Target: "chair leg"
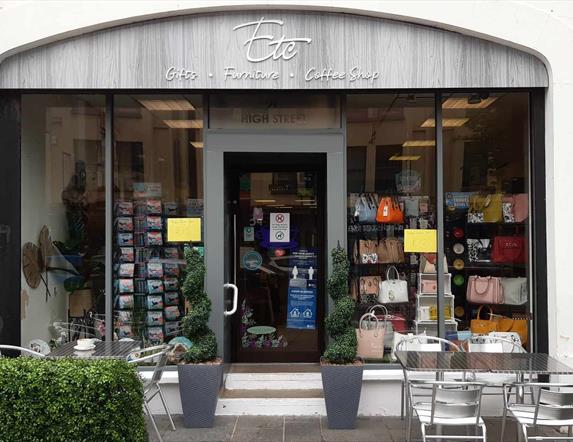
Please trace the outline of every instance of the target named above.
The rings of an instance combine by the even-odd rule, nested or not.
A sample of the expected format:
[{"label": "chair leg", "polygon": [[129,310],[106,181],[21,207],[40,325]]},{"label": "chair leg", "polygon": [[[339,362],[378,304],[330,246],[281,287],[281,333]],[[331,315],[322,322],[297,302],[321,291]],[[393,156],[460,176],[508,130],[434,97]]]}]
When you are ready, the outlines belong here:
[{"label": "chair leg", "polygon": [[401,410],[401,420],[404,420],[404,409],[405,403],[404,405],[405,399],[405,383],[403,380],[401,383],[401,404],[400,402]]},{"label": "chair leg", "polygon": [[572,437],[573,435],[572,430],[572,426],[569,426],[568,429],[568,437]]},{"label": "chair leg", "polygon": [[527,432],[527,428],[526,425],[522,425],[521,427],[524,438],[524,441],[527,442],[528,440]]},{"label": "chair leg", "polygon": [[177,431],[175,426],[171,415],[161,389],[160,388],[159,384],[156,385],[158,392],[164,408],[167,414],[173,431]]},{"label": "chair leg", "polygon": [[504,408],[503,412],[501,429],[500,436],[500,442],[504,442],[504,436],[506,424],[507,416],[507,409],[504,404]]},{"label": "chair leg", "polygon": [[[426,442],[426,424],[421,424],[421,428],[422,440],[424,442]],[[408,436],[408,442],[409,440],[409,434]]]},{"label": "chair leg", "polygon": [[408,413],[407,420],[407,442],[410,442],[411,438],[411,432],[412,420],[412,416],[409,414]]},{"label": "chair leg", "polygon": [[148,415],[157,434],[159,442],[163,442],[163,440],[155,421],[155,420],[147,404],[147,403],[144,402],[144,407]]},{"label": "chair leg", "polygon": [[483,442],[487,442],[487,435],[486,428],[485,424],[481,424],[480,426],[482,431],[482,434]]}]

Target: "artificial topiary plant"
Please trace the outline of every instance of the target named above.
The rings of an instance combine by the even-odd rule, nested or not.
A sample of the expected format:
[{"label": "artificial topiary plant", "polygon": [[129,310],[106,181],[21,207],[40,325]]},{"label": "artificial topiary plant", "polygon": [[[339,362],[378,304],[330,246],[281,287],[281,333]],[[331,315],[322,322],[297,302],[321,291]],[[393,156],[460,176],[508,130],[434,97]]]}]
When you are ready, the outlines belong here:
[{"label": "artificial topiary plant", "polygon": [[215,360],[217,357],[217,344],[215,335],[212,330],[208,327],[208,322],[211,311],[211,301],[204,289],[205,267],[202,257],[197,248],[186,247],[185,252],[186,270],[182,287],[182,294],[188,302],[189,308],[188,313],[183,319],[182,323],[184,332],[187,338],[192,342],[192,346],[188,349],[184,355],[184,361],[192,363],[201,363]]},{"label": "artificial topiary plant", "polygon": [[350,265],[345,250],[339,245],[331,252],[332,262],[332,273],[327,282],[327,291],[334,302],[334,306],[333,310],[326,319],[326,328],[331,340],[323,356],[324,361],[333,364],[347,364],[352,363],[356,359],[357,345],[356,333],[351,323],[351,319],[355,308],[354,300],[349,295],[349,287],[348,282]]}]

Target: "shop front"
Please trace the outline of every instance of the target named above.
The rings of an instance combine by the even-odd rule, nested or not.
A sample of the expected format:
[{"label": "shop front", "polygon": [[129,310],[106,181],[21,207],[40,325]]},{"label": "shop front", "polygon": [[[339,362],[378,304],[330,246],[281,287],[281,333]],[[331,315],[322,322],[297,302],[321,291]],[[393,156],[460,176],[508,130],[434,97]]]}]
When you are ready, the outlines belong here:
[{"label": "shop front", "polygon": [[[211,325],[217,335],[221,356],[229,363],[318,363],[327,341],[323,324],[329,308],[326,290],[330,251],[339,244],[347,250],[351,268],[350,291],[356,303],[354,322],[359,329],[361,316],[372,309],[387,326],[386,350],[368,361],[375,367],[393,363],[392,343],[396,334],[423,333],[462,340],[484,323],[505,321],[498,331],[512,334],[527,350],[548,351],[546,275],[544,101],[548,78],[544,64],[530,54],[477,38],[403,22],[332,13],[254,10],[167,18],[90,33],[13,55],[0,63],[0,120],[6,132],[4,173],[11,184],[4,189],[11,237],[5,246],[10,256],[2,272],[22,277],[7,286],[2,302],[2,340],[27,346],[34,338],[47,342],[59,339],[56,322],[71,323],[109,339],[136,338],[150,344],[166,342],[182,334],[180,320],[186,309],[180,288],[184,247],[190,244],[203,252],[207,271],[206,289],[212,301]],[[444,275],[431,270],[439,263],[447,263]],[[401,289],[390,294],[385,286],[396,281]]]}]

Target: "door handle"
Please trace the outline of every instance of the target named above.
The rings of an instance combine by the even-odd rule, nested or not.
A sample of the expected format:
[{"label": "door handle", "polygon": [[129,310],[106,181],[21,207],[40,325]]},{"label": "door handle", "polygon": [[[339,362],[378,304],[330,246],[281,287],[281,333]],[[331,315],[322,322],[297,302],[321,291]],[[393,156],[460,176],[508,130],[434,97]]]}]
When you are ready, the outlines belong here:
[{"label": "door handle", "polygon": [[230,283],[226,283],[225,285],[224,283],[224,289],[231,288],[233,289],[233,300],[232,309],[230,310],[226,310],[223,312],[225,317],[226,316],[230,316],[236,313],[238,306],[238,287],[234,284]]}]

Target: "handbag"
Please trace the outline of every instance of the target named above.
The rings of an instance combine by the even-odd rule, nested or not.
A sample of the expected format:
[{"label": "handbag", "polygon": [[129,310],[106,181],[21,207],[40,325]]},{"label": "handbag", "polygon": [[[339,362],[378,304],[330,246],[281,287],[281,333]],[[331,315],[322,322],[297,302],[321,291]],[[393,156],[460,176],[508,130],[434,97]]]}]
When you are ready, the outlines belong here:
[{"label": "handbag", "polygon": [[378,261],[378,245],[377,241],[371,240],[359,240],[359,256],[361,264],[376,264]]},{"label": "handbag", "polygon": [[524,193],[520,193],[522,194],[517,194],[513,195],[513,211],[515,222],[521,222],[525,221],[528,217],[529,213],[528,206],[529,208],[529,201],[528,194]]},{"label": "handbag", "polygon": [[528,299],[528,295],[527,278],[523,277],[501,277],[501,283],[503,288],[504,298],[504,303],[511,305],[522,305],[526,303]]},{"label": "handbag", "polygon": [[437,281],[435,280],[421,280],[421,293],[426,294],[433,294],[437,293]]},{"label": "handbag", "polygon": [[473,275],[469,277],[466,294],[466,298],[470,303],[485,304],[501,304],[504,302],[503,289],[500,277],[482,277]]},{"label": "handbag", "polygon": [[[357,344],[357,356],[366,359],[382,359],[384,355],[384,338],[387,324],[385,320],[383,326],[380,326],[380,322],[376,316],[372,313],[366,313],[359,319],[359,326],[356,330]],[[373,329],[368,324],[373,321],[376,323]]]},{"label": "handbag", "polygon": [[378,241],[377,253],[378,257],[378,263],[382,263],[384,264],[391,263],[391,254],[387,244],[387,240],[383,238]]},{"label": "handbag", "polygon": [[[476,318],[470,321],[470,329],[473,334],[486,334],[497,331],[497,322],[493,320],[493,313],[490,306],[482,306],[478,307]],[[483,307],[487,307],[489,310],[490,319],[486,320],[481,318],[481,311]]]},{"label": "handbag", "polygon": [[497,322],[497,331],[502,332],[514,332],[518,334],[520,338],[523,345],[527,344],[528,338],[528,319],[518,319],[502,316],[497,319],[493,319]]},{"label": "handbag", "polygon": [[359,287],[360,303],[369,303],[376,300],[379,296],[380,276],[364,276],[359,278]]},{"label": "handbag", "polygon": [[376,216],[376,221],[380,223],[396,224],[400,224],[404,223],[404,215],[398,204],[394,198],[388,197],[382,197],[379,203]]},{"label": "handbag", "polygon": [[403,316],[394,314],[388,314],[386,307],[380,304],[378,304],[371,307],[367,312],[376,314],[376,309],[382,309],[385,313],[382,315],[376,315],[379,320],[383,320],[385,319],[389,322],[387,325],[387,333],[389,332],[391,327],[395,332],[403,333],[407,331],[407,321]]},{"label": "handbag", "polygon": [[[408,302],[408,290],[407,281],[401,280],[399,278],[399,274],[395,266],[389,266],[386,272],[386,279],[380,283],[379,297],[378,298],[380,303],[384,304],[389,303],[399,303]],[[391,272],[394,271],[396,278],[391,278]]]},{"label": "handbag", "polygon": [[[515,332],[490,332],[488,335],[497,338],[505,339],[506,340],[511,341],[518,346],[522,346],[522,342],[519,333]],[[502,348],[504,353],[508,353],[515,352],[515,347],[508,343],[502,343]]]},{"label": "handbag", "polygon": [[468,262],[491,262],[491,243],[490,239],[479,239],[467,238],[468,258]]},{"label": "handbag", "polygon": [[492,253],[492,261],[498,263],[525,263],[526,259],[525,246],[525,238],[518,236],[498,236],[494,238]]},{"label": "handbag", "polygon": [[376,206],[375,201],[373,196],[369,194],[363,194],[357,199],[356,203],[354,216],[357,217],[360,223],[368,223],[375,222],[376,218]]},{"label": "handbag", "polygon": [[[433,253],[423,253],[421,256],[419,270],[420,273],[437,273],[436,263],[437,259],[437,254]],[[444,273],[448,273],[448,267],[447,260],[446,256],[444,256]]]},{"label": "handbag", "polygon": [[388,251],[389,255],[389,263],[405,263],[404,247],[403,242],[396,238],[386,238],[385,241],[386,247]]},{"label": "handbag", "polygon": [[468,214],[468,223],[497,223],[502,221],[502,194],[490,194],[486,196],[482,195],[470,195],[470,204]]}]

